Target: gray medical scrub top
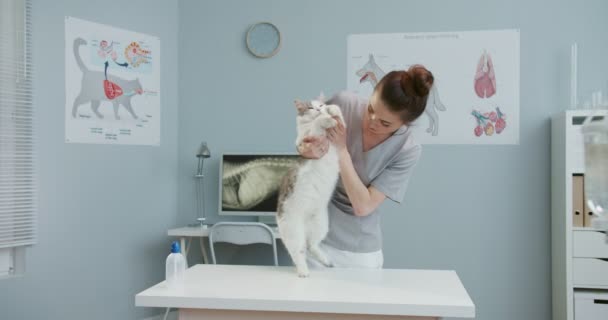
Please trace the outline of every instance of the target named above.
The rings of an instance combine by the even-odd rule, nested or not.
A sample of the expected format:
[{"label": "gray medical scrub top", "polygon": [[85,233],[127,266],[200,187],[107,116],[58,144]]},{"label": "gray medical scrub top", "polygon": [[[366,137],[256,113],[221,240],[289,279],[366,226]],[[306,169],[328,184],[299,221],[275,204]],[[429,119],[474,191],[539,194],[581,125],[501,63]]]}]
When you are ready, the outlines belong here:
[{"label": "gray medical scrub top", "polygon": [[[388,198],[398,203],[402,202],[405,194],[410,176],[421,154],[421,146],[415,142],[408,127],[403,126],[385,141],[366,152],[363,151],[362,128],[363,116],[367,113],[368,99],[359,97],[349,92],[339,92],[325,103],[330,104],[336,104],[341,108],[347,128],[347,148],[350,154],[355,169],[364,185],[373,186]],[[377,209],[367,216],[361,217],[355,216],[353,208],[340,178],[333,196],[329,205],[329,231],[324,243],[340,250],[363,253],[381,250],[382,246],[382,236],[380,224],[380,214]]]}]

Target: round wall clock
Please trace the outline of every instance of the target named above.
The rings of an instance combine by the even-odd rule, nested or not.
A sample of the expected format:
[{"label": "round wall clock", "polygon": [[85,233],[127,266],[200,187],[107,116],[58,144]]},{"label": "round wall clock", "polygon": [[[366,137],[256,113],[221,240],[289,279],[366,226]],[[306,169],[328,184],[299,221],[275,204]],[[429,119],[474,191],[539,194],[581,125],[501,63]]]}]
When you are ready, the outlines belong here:
[{"label": "round wall clock", "polygon": [[247,49],[255,56],[261,58],[268,58],[274,56],[279,51],[281,43],[281,36],[280,32],[276,26],[269,22],[259,22],[250,27],[246,35]]}]

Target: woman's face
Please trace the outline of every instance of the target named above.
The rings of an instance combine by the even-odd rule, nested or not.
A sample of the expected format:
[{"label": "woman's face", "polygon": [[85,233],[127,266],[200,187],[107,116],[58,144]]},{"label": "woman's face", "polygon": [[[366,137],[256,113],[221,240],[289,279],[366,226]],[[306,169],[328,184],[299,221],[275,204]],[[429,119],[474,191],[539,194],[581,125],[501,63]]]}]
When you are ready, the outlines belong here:
[{"label": "woman's face", "polygon": [[386,135],[394,133],[396,131],[404,124],[399,115],[389,110],[387,106],[383,103],[378,94],[375,91],[370,100],[366,112],[366,123],[364,130],[368,133],[374,135]]}]

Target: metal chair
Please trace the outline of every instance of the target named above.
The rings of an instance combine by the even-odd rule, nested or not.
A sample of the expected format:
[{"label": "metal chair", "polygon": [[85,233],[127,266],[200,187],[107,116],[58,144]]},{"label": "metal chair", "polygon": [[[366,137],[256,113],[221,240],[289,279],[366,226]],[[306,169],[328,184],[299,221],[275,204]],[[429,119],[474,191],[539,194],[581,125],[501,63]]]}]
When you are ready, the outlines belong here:
[{"label": "metal chair", "polygon": [[215,224],[210,228],[209,235],[209,241],[212,263],[217,264],[214,247],[215,242],[221,242],[230,243],[238,245],[245,245],[259,243],[272,245],[274,257],[274,265],[278,266],[276,239],[272,229],[265,224],[257,222],[220,222]]}]

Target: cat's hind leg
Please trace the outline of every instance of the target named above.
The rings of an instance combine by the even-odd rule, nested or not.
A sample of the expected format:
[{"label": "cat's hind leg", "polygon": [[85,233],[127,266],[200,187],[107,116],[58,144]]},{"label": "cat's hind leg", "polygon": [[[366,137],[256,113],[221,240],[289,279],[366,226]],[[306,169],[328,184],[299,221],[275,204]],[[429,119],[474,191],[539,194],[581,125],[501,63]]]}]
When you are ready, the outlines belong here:
[{"label": "cat's hind leg", "polygon": [[[279,228],[282,240],[296,268],[297,273],[299,277],[309,277],[309,271],[306,259],[306,244],[305,233],[302,226],[295,223],[298,221],[288,221],[284,222],[279,222]],[[290,214],[294,214],[292,211]]]},{"label": "cat's hind leg", "polygon": [[100,104],[100,100],[94,100],[92,101],[91,102],[91,108],[95,115],[101,119],[103,119],[104,118],[102,114],[99,111]]},{"label": "cat's hind leg", "polygon": [[308,248],[309,251],[312,256],[313,257],[325,266],[328,267],[333,267],[333,264],[331,260],[328,256],[320,247],[320,242],[316,242],[318,243],[309,243]]},{"label": "cat's hind leg", "polygon": [[117,101],[113,101],[113,106],[115,118],[116,120],[120,120],[120,117],[118,113],[119,107],[119,103]]},{"label": "cat's hind leg", "polygon": [[134,119],[138,119],[138,117],[135,113],[132,107],[130,100],[125,100],[123,104],[125,107],[127,109]]},{"label": "cat's hind leg", "polygon": [[307,240],[307,246],[310,253],[313,257],[327,267],[332,267],[333,264],[327,254],[320,248],[320,244],[327,234],[328,230],[328,217],[327,208],[318,211],[318,214],[315,214],[312,218],[310,227],[308,231]]},{"label": "cat's hind leg", "polygon": [[75,119],[77,116],[78,107],[83,104],[86,103],[85,99],[79,94],[75,99],[73,103],[72,115]]}]

